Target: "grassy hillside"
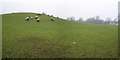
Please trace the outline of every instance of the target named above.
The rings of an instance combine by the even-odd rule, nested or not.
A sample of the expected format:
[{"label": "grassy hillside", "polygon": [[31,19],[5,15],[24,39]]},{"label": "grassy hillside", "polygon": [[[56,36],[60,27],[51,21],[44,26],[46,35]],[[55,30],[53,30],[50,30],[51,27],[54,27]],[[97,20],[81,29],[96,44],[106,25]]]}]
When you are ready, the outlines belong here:
[{"label": "grassy hillside", "polygon": [[[34,16],[37,14],[31,13],[16,13],[14,14],[6,14],[2,15],[3,20],[2,21],[2,27],[3,32],[2,34],[3,42],[2,40],[3,47],[2,45],[3,51],[3,58],[11,58],[9,57],[18,58],[113,58],[117,57],[118,51],[118,27],[116,26],[106,25],[84,24],[73,22],[67,21],[57,18],[55,18],[55,21],[49,21],[50,18],[49,17],[45,15],[39,16],[41,20],[40,21],[38,24],[34,18],[34,20],[26,21],[25,18],[27,16]],[[75,42],[77,43],[74,43]]]}]

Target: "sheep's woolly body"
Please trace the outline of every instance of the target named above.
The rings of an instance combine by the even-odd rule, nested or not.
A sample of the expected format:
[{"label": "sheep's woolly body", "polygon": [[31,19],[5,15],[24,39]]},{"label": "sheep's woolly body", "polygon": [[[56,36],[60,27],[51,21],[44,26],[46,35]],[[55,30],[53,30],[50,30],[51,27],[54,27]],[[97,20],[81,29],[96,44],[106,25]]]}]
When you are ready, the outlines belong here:
[{"label": "sheep's woolly body", "polygon": [[37,18],[37,20],[40,20],[40,18]]},{"label": "sheep's woolly body", "polygon": [[39,16],[34,16],[37,17]]},{"label": "sheep's woolly body", "polygon": [[26,17],[26,19],[29,19],[29,17]]},{"label": "sheep's woolly body", "polygon": [[29,18],[33,19],[33,17],[31,17]]}]

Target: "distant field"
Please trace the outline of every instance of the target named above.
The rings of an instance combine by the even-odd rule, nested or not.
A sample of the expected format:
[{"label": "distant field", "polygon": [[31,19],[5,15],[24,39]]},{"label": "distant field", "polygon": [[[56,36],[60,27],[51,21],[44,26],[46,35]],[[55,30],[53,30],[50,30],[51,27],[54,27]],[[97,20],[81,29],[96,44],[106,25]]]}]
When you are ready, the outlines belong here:
[{"label": "distant field", "polygon": [[14,14],[6,14],[2,15],[3,20],[2,21],[2,43],[3,44],[2,47],[2,57],[5,58],[114,58],[118,57],[118,28],[117,26],[109,25],[91,24],[85,24],[73,22],[68,21],[61,19],[55,18],[55,21],[49,21],[50,18],[48,16],[44,15],[40,16],[41,20],[38,24],[35,20],[27,21],[25,19],[26,16],[34,16],[37,14],[31,13],[16,13]]}]

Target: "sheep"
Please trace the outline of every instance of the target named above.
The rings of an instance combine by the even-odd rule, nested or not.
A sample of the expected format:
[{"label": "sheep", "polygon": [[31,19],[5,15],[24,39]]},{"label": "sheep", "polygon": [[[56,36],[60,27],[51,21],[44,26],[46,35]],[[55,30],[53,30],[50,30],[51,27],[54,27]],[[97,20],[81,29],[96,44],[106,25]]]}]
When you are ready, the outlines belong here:
[{"label": "sheep", "polygon": [[35,19],[38,19],[38,16],[35,16]]},{"label": "sheep", "polygon": [[30,19],[33,19],[33,17],[30,17]]},{"label": "sheep", "polygon": [[50,21],[54,21],[54,18],[51,18]]},{"label": "sheep", "polygon": [[29,21],[30,17],[26,17],[26,21]]},{"label": "sheep", "polygon": [[40,22],[40,18],[35,19],[38,21],[36,22]]}]

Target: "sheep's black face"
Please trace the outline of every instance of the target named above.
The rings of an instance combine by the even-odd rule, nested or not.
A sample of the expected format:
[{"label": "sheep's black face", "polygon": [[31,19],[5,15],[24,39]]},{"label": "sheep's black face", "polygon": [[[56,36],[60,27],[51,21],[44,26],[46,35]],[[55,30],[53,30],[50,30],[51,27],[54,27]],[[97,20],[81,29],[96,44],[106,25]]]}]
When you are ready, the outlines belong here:
[{"label": "sheep's black face", "polygon": [[36,16],[35,19],[38,19]]},{"label": "sheep's black face", "polygon": [[37,22],[40,22],[38,19]]},{"label": "sheep's black face", "polygon": [[54,21],[52,18],[51,21]]},{"label": "sheep's black face", "polygon": [[29,21],[29,19],[26,19],[26,21]]}]

